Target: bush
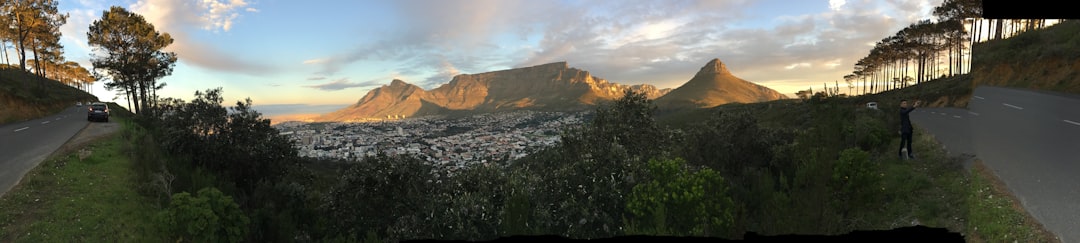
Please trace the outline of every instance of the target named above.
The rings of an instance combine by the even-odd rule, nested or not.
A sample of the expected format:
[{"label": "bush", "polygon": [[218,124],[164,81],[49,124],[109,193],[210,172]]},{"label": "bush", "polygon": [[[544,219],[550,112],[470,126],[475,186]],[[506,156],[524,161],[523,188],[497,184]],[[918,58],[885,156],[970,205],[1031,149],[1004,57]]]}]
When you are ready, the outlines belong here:
[{"label": "bush", "polygon": [[840,157],[834,165],[834,170],[832,180],[837,193],[839,193],[842,204],[847,204],[841,209],[847,209],[849,212],[870,210],[876,207],[879,195],[881,195],[883,174],[881,173],[880,166],[870,160],[870,155],[868,152],[855,148],[844,149],[840,154]]},{"label": "bush", "polygon": [[173,236],[181,241],[187,239],[196,242],[239,242],[246,234],[249,220],[231,198],[215,188],[203,188],[194,196],[186,192],[174,194],[170,205],[160,216],[163,224]]},{"label": "bush", "polygon": [[704,169],[692,172],[686,168],[686,162],[680,158],[671,160],[649,160],[647,173],[652,179],[634,187],[627,205],[628,210],[635,216],[629,223],[628,233],[639,233],[686,236],[716,236],[726,233],[734,221],[734,203],[728,194],[728,185],[720,175],[710,169]]}]

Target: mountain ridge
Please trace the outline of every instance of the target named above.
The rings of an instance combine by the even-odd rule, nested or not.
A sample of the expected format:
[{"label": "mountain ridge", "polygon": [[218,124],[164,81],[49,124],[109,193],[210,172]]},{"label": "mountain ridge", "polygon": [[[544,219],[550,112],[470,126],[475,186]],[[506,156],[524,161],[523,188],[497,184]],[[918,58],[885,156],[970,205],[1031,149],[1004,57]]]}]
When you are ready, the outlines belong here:
[{"label": "mountain ridge", "polygon": [[[649,99],[659,100],[686,86],[691,82],[674,89],[670,88],[661,89],[649,84],[630,85],[615,83],[593,75],[588,71],[572,67],[564,61],[525,67],[492,71],[480,73],[455,75],[450,81],[428,90],[395,78],[391,83],[370,90],[354,104],[342,109],[322,115],[316,121],[343,121],[373,119],[390,119],[430,115],[443,115],[447,113],[483,113],[527,109],[534,110],[567,111],[588,110],[602,102],[618,99],[628,90],[644,92]],[[714,59],[694,77],[706,74],[726,75],[734,78],[718,59]],[[761,86],[757,86],[766,89],[752,95],[766,94],[770,91],[782,97],[778,92]],[[749,100],[770,100],[770,96],[751,99],[735,99],[740,101]]]}]

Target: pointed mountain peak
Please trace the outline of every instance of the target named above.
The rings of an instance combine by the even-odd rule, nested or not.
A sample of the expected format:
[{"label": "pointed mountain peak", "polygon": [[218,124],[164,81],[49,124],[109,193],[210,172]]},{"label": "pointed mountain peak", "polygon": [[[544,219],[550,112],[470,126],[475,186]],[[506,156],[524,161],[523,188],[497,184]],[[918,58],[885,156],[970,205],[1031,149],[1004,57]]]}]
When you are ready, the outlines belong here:
[{"label": "pointed mountain peak", "polygon": [[714,58],[699,70],[698,74],[730,74],[729,70],[725,67],[727,66],[721,62],[718,58]]},{"label": "pointed mountain peak", "polygon": [[390,85],[391,86],[402,86],[407,85],[409,84],[399,79],[393,79]]}]

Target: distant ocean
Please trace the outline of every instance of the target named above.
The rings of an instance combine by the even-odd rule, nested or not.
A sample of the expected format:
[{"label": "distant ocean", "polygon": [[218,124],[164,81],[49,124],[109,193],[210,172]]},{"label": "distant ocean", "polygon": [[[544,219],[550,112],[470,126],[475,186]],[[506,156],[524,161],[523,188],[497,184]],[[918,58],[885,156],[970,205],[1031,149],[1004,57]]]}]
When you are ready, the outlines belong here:
[{"label": "distant ocean", "polygon": [[305,104],[275,104],[273,105],[254,105],[252,108],[261,113],[262,113],[263,117],[267,117],[283,115],[302,114],[323,114],[335,111],[350,105],[350,104],[313,105]]}]

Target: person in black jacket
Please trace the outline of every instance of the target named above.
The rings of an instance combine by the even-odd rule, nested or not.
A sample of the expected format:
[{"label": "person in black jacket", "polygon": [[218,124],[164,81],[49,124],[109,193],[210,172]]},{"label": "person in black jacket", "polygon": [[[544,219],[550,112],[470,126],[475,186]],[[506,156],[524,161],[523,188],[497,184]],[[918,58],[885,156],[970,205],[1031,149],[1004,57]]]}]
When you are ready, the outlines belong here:
[{"label": "person in black jacket", "polygon": [[917,100],[913,106],[909,107],[907,100],[901,100],[900,105],[900,129],[901,139],[900,148],[898,152],[900,158],[904,158],[903,151],[906,145],[908,159],[914,159],[912,152],[912,137],[913,129],[911,123],[909,114],[920,104]]}]

